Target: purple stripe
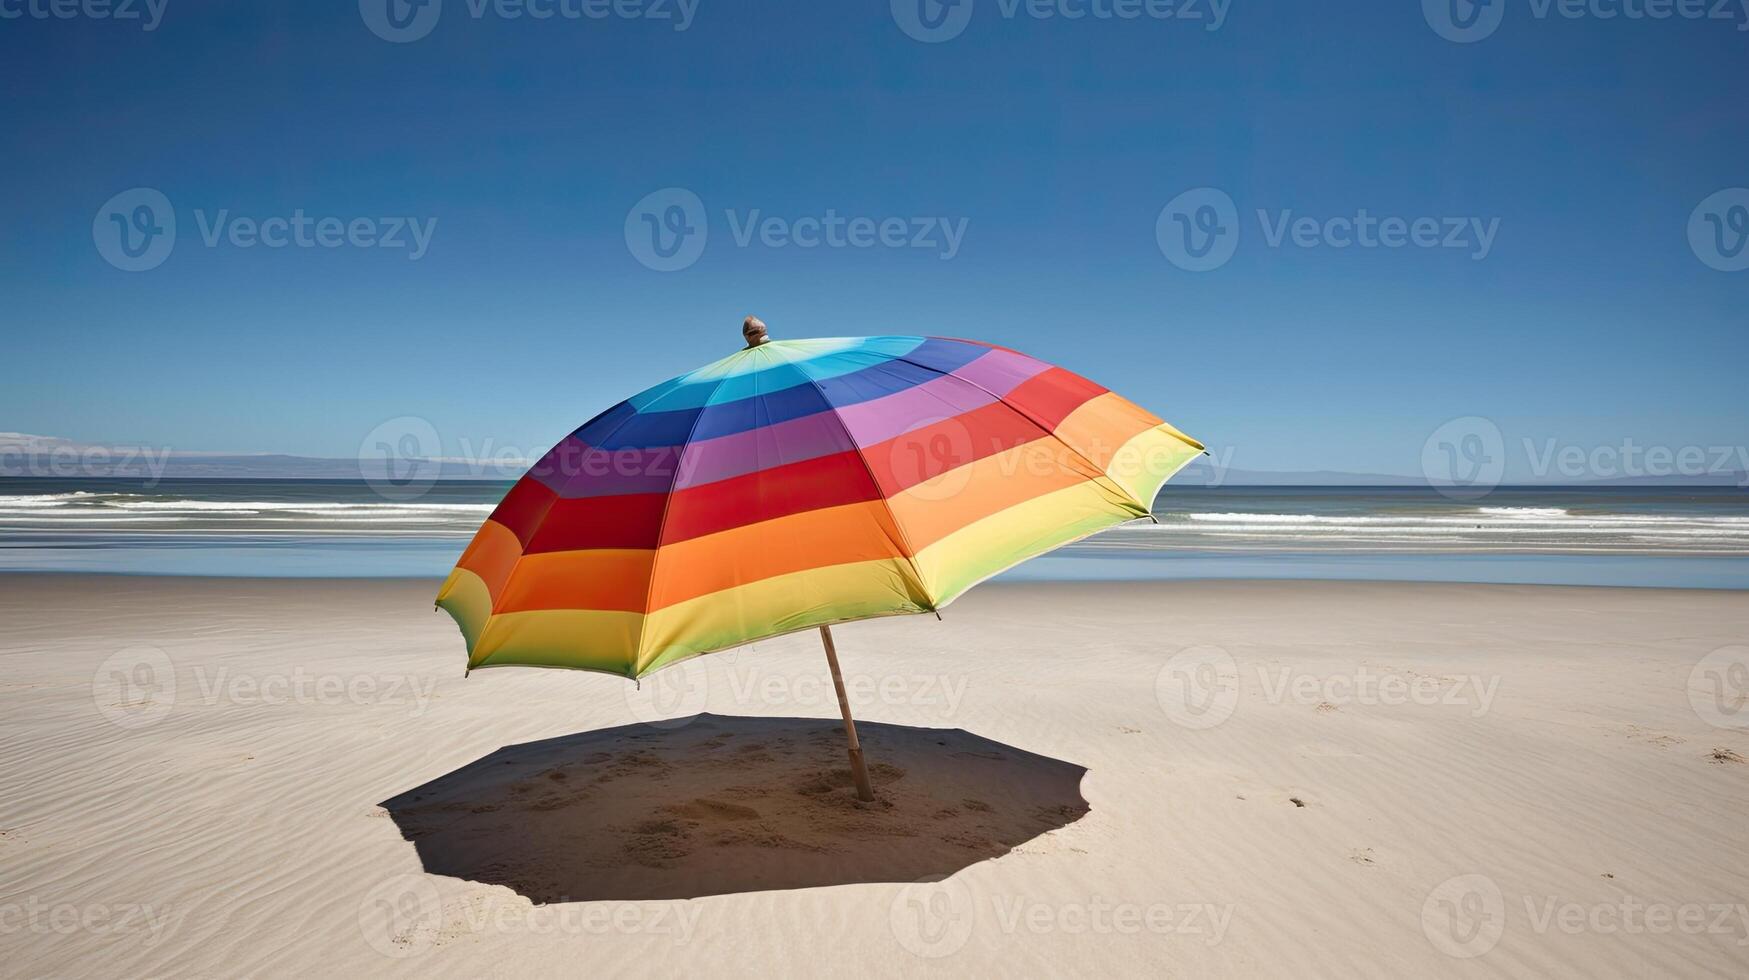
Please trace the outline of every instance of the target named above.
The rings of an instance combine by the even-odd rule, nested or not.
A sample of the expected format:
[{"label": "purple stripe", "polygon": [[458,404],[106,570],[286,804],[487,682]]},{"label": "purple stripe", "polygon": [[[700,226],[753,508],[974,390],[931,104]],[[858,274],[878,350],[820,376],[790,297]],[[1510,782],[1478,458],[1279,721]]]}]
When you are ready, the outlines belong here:
[{"label": "purple stripe", "polygon": [[685,451],[675,490],[703,485],[761,470],[842,452],[855,448],[841,423],[828,411],[750,430],[691,443]]},{"label": "purple stripe", "polygon": [[837,412],[859,447],[868,448],[902,434],[992,403],[996,398],[965,380],[951,375],[943,375],[923,384],[877,399],[839,408]]},{"label": "purple stripe", "polygon": [[667,493],[674,480],[677,454],[674,447],[632,448],[606,450],[591,446],[572,435],[559,443],[531,468],[530,475],[562,498],[571,499],[641,493]]},{"label": "purple stripe", "polygon": [[1051,366],[1033,358],[1011,351],[993,349],[964,366],[953,371],[952,375],[966,380],[988,391],[997,397],[1004,397],[1019,384],[1048,370]]}]

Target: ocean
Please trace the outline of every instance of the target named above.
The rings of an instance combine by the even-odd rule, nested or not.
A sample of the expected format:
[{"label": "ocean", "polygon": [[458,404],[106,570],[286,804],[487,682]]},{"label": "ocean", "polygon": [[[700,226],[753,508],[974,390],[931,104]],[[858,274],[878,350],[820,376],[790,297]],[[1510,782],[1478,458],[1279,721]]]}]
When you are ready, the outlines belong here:
[{"label": "ocean", "polygon": [[[1157,523],[1138,522],[1116,528],[1005,573],[1010,580],[1107,579],[1293,578],[1490,582],[1749,589],[1749,491],[1735,488],[1501,488],[1475,500],[1451,499],[1432,489],[1400,487],[1180,487],[1168,484],[1154,506]],[[0,572],[78,572],[213,576],[442,577],[510,484],[498,481],[442,481],[423,493],[396,491],[387,499],[366,481],[169,479],[152,482],[135,480],[0,478]]]}]

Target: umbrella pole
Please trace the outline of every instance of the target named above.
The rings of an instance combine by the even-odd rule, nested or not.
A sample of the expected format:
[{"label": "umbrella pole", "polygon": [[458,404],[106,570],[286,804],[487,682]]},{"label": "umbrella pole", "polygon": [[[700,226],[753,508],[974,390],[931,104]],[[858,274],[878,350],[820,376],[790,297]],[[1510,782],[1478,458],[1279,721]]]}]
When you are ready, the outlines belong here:
[{"label": "umbrella pole", "polygon": [[858,799],[864,802],[872,802],[875,798],[868,777],[835,650],[835,646],[829,626],[821,625],[820,630],[848,741],[848,748],[852,775],[856,786]]}]

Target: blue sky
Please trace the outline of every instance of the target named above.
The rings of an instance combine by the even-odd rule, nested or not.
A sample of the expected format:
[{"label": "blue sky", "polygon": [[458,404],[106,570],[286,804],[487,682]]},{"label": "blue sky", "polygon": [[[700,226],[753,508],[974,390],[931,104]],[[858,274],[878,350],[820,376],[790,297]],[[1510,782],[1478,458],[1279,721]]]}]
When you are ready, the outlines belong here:
[{"label": "blue sky", "polygon": [[[622,396],[737,349],[740,317],[757,312],[779,337],[928,332],[1001,342],[1071,368],[1143,404],[1252,469],[1414,473],[1429,433],[1456,416],[1486,416],[1512,445],[1742,445],[1747,425],[1741,371],[1749,359],[1749,272],[1714,269],[1687,237],[1698,204],[1721,190],[1749,186],[1749,33],[1736,21],[1570,16],[1509,0],[1491,36],[1458,44],[1433,29],[1437,4],[1230,3],[1217,30],[1203,1],[1162,18],[1037,17],[1005,0],[973,0],[958,36],[925,44],[902,30],[906,2],[667,2],[639,17],[535,19],[523,8],[444,0],[426,36],[394,44],[373,33],[357,3],[167,1],[159,23],[33,16],[45,0],[1,0],[0,67],[7,91],[7,152],[0,155],[0,311],[13,366],[0,390],[0,429],[99,443],[349,457],[385,418],[428,418],[451,455],[539,451]],[[1207,272],[1180,268],[1155,234],[1163,207],[1192,188],[1214,188],[1231,201],[1238,231],[1230,260]],[[138,187],[160,191],[176,217],[175,247],[153,269],[123,272],[99,249],[107,202]],[[688,266],[664,273],[639,260],[640,201],[666,187],[695,194],[708,232]],[[1376,218],[1433,219],[1457,247],[1331,247],[1361,211]],[[248,224],[300,214],[406,247],[260,245]],[[827,216],[903,222],[902,247],[798,246]],[[1306,216],[1319,223],[1300,243],[1273,230]],[[417,259],[404,217],[430,234]]]}]

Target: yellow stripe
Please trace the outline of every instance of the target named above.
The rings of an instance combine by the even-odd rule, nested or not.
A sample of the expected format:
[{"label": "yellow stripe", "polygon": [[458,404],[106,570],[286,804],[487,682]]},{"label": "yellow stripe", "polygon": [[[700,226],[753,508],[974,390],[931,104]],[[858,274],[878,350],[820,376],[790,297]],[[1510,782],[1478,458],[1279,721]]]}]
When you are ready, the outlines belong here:
[{"label": "yellow stripe", "polygon": [[1048,434],[1036,440],[957,467],[908,488],[890,498],[887,505],[912,546],[922,550],[967,525],[1035,497],[1049,494],[1076,483],[1100,479],[1104,473],[1091,467],[1070,448]]},{"label": "yellow stripe", "polygon": [[1079,452],[1101,470],[1107,468],[1120,447],[1139,433],[1161,424],[1160,419],[1114,393],[1106,392],[1082,404],[1061,421],[1053,432],[1056,437]]},{"label": "yellow stripe", "polygon": [[469,667],[516,665],[559,667],[601,671],[633,677],[634,652],[643,615],[633,612],[588,610],[539,610],[493,615],[470,653]]},{"label": "yellow stripe", "polygon": [[977,583],[1024,560],[1113,525],[1147,515],[1145,510],[1108,483],[1089,481],[1028,500],[973,523],[921,550],[915,560],[935,601],[942,606]]},{"label": "yellow stripe", "polygon": [[[911,566],[905,559],[882,559],[816,568],[778,576],[677,603],[645,616],[629,612],[548,609],[492,615],[470,657],[469,668],[512,664],[596,670],[636,677],[692,656],[814,626],[895,613],[918,612],[929,608],[929,599],[918,589]],[[641,628],[643,651],[635,654]]]},{"label": "yellow stripe", "polygon": [[487,586],[479,576],[470,570],[458,567],[452,570],[437,596],[436,603],[455,619],[463,634],[470,651],[474,648],[481,631],[491,617],[492,600]]},{"label": "yellow stripe", "polygon": [[828,566],[781,575],[677,603],[651,613],[646,620],[638,675],[692,656],[814,626],[898,612],[919,612],[931,607],[928,597],[918,590],[913,570],[905,558],[890,558]]},{"label": "yellow stripe", "polygon": [[1203,452],[1201,444],[1184,436],[1171,426],[1162,424],[1137,435],[1124,444],[1115,454],[1107,470],[1107,476],[1150,509],[1160,489],[1168,479]]}]

